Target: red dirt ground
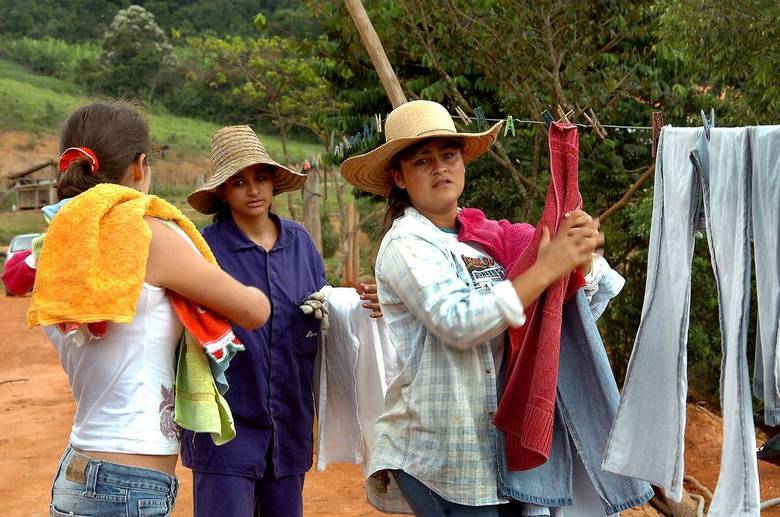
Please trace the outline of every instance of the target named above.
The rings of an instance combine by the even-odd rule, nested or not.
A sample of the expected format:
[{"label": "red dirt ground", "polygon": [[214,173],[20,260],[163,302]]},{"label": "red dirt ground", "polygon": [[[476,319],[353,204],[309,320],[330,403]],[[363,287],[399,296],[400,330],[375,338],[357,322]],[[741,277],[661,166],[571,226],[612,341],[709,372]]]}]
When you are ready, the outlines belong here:
[{"label": "red dirt ground", "polygon": [[[74,408],[66,377],[60,366],[55,353],[40,329],[28,330],[24,324],[24,317],[30,298],[0,297],[0,431],[0,498],[3,516],[43,517],[48,514],[49,492],[54,469],[67,440]],[[329,466],[325,472],[307,473],[304,494],[306,516],[381,516],[365,502],[362,477],[358,466],[341,464]],[[688,431],[686,435],[686,472],[693,475],[712,490],[715,485],[718,471],[722,425],[720,418],[701,407],[690,405],[688,412]],[[780,468],[760,462],[762,500],[780,496]],[[188,470],[180,466],[178,470],[182,485],[174,516],[192,515],[191,475]],[[658,515],[654,510],[645,507],[622,514],[631,517]],[[776,509],[772,515],[780,515]]]}]

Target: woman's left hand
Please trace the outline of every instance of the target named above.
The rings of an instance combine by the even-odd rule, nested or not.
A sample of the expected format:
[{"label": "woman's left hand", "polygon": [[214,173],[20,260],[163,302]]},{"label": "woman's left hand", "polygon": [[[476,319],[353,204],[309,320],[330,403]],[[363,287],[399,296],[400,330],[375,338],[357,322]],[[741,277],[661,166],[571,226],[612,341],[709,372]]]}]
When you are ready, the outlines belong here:
[{"label": "woman's left hand", "polygon": [[[592,218],[583,226],[592,230],[596,243],[594,253],[603,256],[604,251],[605,237],[604,232],[600,231],[600,221],[596,218]],[[587,275],[591,269],[592,261],[579,268],[582,275]]]},{"label": "woman's left hand", "polygon": [[356,290],[360,296],[360,298],[363,302],[362,306],[370,311],[370,317],[375,318],[379,318],[383,316],[378,299],[377,288],[376,284],[374,283],[369,284],[360,282],[356,288]]}]

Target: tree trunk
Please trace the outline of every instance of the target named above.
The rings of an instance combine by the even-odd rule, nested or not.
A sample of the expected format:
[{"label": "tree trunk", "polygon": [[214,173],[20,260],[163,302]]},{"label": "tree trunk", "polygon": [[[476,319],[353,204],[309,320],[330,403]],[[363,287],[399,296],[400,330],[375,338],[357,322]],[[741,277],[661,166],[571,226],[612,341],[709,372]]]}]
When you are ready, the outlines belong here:
[{"label": "tree trunk", "polygon": [[284,164],[287,165],[289,162],[288,152],[287,145],[287,129],[286,124],[283,123],[281,119],[277,119],[279,122],[280,135],[280,139],[283,151]]}]

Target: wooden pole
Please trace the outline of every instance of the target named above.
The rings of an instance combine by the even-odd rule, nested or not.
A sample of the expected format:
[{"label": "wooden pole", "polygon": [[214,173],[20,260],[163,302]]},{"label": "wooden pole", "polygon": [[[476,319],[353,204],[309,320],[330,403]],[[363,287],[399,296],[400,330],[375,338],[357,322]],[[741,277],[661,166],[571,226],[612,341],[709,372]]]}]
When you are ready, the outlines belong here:
[{"label": "wooden pole", "polygon": [[360,0],[345,0],[346,6],[355,24],[364,45],[379,76],[381,82],[394,108],[407,102],[405,95],[388,59],[376,32]]},{"label": "wooden pole", "polygon": [[353,275],[352,282],[356,285],[360,275],[360,248],[359,243],[360,221],[360,215],[358,210],[354,209],[352,213],[353,219],[351,225],[352,229],[351,250],[351,257],[352,263],[351,270]]},{"label": "wooden pole", "polygon": [[346,251],[343,263],[342,285],[353,286],[355,285],[357,275],[355,274],[354,267],[355,262],[353,258],[353,244],[355,239],[354,224],[354,220],[355,206],[354,202],[350,202],[347,206],[347,214],[345,219],[342,223],[346,225],[347,233]]},{"label": "wooden pole", "polygon": [[319,188],[320,183],[317,169],[312,167],[308,172],[306,181],[302,190],[303,202],[303,222],[304,226],[309,232],[319,252],[322,253],[322,236],[320,216],[321,212]]}]

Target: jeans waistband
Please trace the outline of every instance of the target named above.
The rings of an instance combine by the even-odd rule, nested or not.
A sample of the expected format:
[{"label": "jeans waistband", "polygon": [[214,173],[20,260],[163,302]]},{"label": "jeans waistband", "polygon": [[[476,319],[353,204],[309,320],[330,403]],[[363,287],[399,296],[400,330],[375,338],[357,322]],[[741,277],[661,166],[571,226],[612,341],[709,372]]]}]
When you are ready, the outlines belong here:
[{"label": "jeans waistband", "polygon": [[178,489],[179,482],[177,478],[166,473],[147,468],[123,465],[101,460],[95,459],[74,450],[72,446],[68,444],[62,463],[62,468],[69,476],[82,477],[89,491],[89,487],[101,482],[124,488],[145,490],[158,492],[175,497]]}]

